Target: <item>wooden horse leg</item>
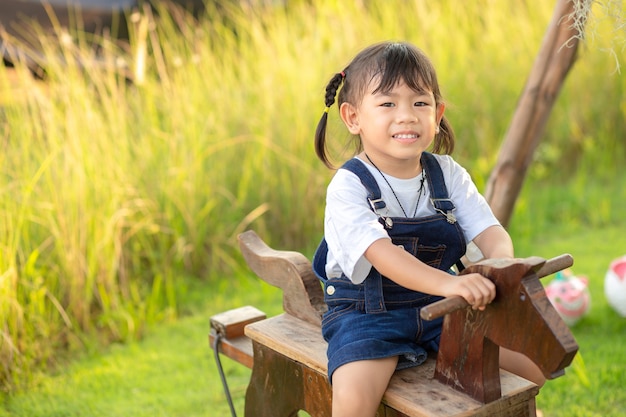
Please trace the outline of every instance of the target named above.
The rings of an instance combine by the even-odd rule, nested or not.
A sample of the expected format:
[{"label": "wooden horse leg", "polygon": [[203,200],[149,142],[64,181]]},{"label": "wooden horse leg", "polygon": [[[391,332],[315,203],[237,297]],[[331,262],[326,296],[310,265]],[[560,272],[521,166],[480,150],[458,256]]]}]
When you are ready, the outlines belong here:
[{"label": "wooden horse leg", "polygon": [[331,417],[331,405],[332,391],[326,376],[312,370],[306,366],[287,357],[257,342],[253,342],[254,358],[254,363],[250,382],[246,393],[245,412],[245,417],[296,417],[299,410],[303,410],[316,417]]}]

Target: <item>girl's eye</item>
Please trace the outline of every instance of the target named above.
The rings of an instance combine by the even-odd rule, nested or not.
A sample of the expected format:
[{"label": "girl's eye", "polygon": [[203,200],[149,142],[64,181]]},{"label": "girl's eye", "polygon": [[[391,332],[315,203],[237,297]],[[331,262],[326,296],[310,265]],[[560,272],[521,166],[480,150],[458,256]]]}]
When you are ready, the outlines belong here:
[{"label": "girl's eye", "polygon": [[429,106],[428,105],[428,103],[421,101],[420,102],[416,102],[414,105],[417,107]]},{"label": "girl's eye", "polygon": [[394,105],[393,103],[389,102],[384,102],[386,103],[382,103],[381,106],[384,107],[393,107]]}]

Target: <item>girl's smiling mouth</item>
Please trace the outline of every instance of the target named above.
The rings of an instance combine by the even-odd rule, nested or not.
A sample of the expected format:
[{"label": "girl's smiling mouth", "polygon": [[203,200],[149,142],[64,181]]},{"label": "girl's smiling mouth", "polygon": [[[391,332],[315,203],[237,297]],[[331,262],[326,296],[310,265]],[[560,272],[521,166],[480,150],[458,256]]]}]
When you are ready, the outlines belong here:
[{"label": "girl's smiling mouth", "polygon": [[415,133],[398,133],[400,134],[396,134],[392,135],[392,138],[400,142],[409,143],[411,143],[415,141],[419,138],[419,135]]}]

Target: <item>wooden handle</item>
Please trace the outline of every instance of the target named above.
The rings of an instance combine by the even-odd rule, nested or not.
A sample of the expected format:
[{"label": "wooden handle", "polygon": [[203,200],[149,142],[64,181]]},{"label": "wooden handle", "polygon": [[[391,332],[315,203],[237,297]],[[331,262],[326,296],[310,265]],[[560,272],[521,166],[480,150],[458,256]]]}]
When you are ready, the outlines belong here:
[{"label": "wooden handle", "polygon": [[[423,320],[433,320],[440,317],[457,310],[469,306],[466,300],[460,296],[452,296],[433,303],[421,309],[420,315]],[[567,253],[550,259],[535,273],[540,278],[547,276],[572,266],[573,264],[573,257]]]}]

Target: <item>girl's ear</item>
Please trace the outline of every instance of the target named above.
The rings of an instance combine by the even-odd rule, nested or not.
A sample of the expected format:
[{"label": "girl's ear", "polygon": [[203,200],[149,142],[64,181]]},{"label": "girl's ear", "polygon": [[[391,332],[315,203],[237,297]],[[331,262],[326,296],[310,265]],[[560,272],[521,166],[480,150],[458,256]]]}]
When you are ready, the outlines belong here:
[{"label": "girl's ear", "polygon": [[437,125],[439,125],[440,124],[444,114],[445,110],[445,104],[441,103],[440,103],[437,105],[436,114]]},{"label": "girl's ear", "polygon": [[340,115],[342,120],[348,129],[351,134],[356,135],[360,134],[360,129],[357,112],[355,107],[351,103],[343,102],[340,107]]}]

